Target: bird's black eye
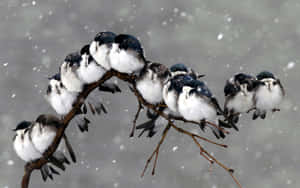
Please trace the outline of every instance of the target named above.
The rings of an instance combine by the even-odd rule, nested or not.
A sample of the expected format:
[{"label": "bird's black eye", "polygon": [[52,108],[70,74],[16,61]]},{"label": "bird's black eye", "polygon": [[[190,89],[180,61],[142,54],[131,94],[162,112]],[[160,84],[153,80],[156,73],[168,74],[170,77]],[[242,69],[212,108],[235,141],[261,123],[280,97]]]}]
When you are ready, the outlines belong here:
[{"label": "bird's black eye", "polygon": [[64,87],[64,86],[62,82],[60,84],[61,89],[62,88]]},{"label": "bird's black eye", "polygon": [[277,85],[277,82],[275,81],[274,80],[273,85]]}]

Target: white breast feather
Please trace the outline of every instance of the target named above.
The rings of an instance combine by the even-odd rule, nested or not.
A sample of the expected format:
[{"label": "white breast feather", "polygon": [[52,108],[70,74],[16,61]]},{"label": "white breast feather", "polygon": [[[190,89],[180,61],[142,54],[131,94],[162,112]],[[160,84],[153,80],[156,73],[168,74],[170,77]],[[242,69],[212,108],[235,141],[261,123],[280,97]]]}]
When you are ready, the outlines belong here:
[{"label": "white breast feather", "polygon": [[203,99],[195,94],[190,95],[188,94],[190,90],[185,90],[179,95],[178,104],[178,110],[179,112],[185,119],[193,121],[199,121],[204,119],[209,120],[215,120],[216,116],[216,110],[208,103]]},{"label": "white breast feather", "polygon": [[[83,84],[81,80],[78,77],[74,71],[73,73],[70,66],[69,68],[66,64],[66,62],[64,62],[61,66],[61,80],[64,85],[67,89],[68,91],[75,92],[81,92],[83,88]],[[65,68],[66,67],[68,68]]]},{"label": "white breast feather", "polygon": [[103,69],[103,68],[99,66],[93,61],[94,62],[90,62],[87,66],[83,64],[82,63],[77,71],[79,77],[83,82],[88,84],[91,83],[98,81],[104,74],[107,71]]},{"label": "white breast feather", "polygon": [[35,148],[29,138],[29,135],[27,131],[25,135],[24,133],[24,139],[22,142],[21,137],[22,136],[18,134],[14,142],[14,148],[18,156],[23,160],[27,162],[37,159],[41,157],[42,157],[41,153]]},{"label": "white breast feather", "polygon": [[226,106],[229,110],[233,109],[234,111],[235,112],[244,113],[251,109],[254,106],[253,101],[253,92],[247,92],[246,95],[242,92],[238,92],[234,97],[229,100]]},{"label": "white breast feather", "polygon": [[279,105],[283,97],[282,94],[282,92],[279,86],[277,85],[275,85],[270,92],[266,86],[262,86],[257,90],[255,98],[256,98],[256,107],[259,109],[265,110],[269,110],[273,109]]},{"label": "white breast feather", "polygon": [[168,107],[169,109],[175,113],[179,112],[178,111],[177,106],[177,95],[175,91],[174,90],[170,91],[168,91],[168,89],[170,86],[170,82],[168,82],[165,86],[164,84],[163,91],[163,99],[165,103]]},{"label": "white breast feather", "polygon": [[[107,47],[107,45],[103,45],[96,47],[97,43],[94,41],[93,41],[90,46],[90,53],[92,56],[96,61],[96,62],[107,70],[110,70],[111,68],[110,62],[109,60],[109,56],[110,48]],[[97,48],[97,52],[96,50]]]},{"label": "white breast feather", "polygon": [[146,101],[152,104],[156,104],[161,102],[162,100],[162,86],[160,81],[158,80],[157,80],[144,79],[137,82],[137,88],[140,93]]},{"label": "white breast feather", "polygon": [[40,129],[41,124],[35,124],[31,133],[32,141],[32,142],[36,148],[40,153],[44,153],[46,151],[53,141],[56,135],[56,132],[48,127],[42,127],[42,129]]},{"label": "white breast feather", "polygon": [[118,49],[118,45],[114,44],[110,52],[110,56],[109,54],[110,59],[111,67],[119,72],[131,74],[131,73],[136,72],[142,69],[144,65],[144,63],[139,59],[133,55],[133,52],[130,52],[123,50]]}]

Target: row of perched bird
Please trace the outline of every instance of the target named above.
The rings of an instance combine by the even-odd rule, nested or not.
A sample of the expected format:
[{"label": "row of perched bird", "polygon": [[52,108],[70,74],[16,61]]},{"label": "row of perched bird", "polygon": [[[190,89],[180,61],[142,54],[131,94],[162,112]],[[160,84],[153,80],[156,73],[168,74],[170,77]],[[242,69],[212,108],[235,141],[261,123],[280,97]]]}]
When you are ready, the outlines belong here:
[{"label": "row of perched bird", "polygon": [[[267,110],[276,111],[278,106],[284,95],[284,90],[279,80],[271,72],[263,71],[255,77],[244,73],[237,74],[228,80],[224,88],[225,98],[224,110],[221,108],[217,100],[203,80],[204,76],[187,67],[183,64],[176,64],[168,68],[162,64],[146,60],[142,46],[138,39],[133,36],[125,34],[117,35],[111,32],[99,32],[91,43],[86,45],[78,52],[68,54],[61,65],[58,73],[50,78],[46,94],[46,99],[57,113],[63,117],[71,111],[79,93],[83,91],[86,85],[100,80],[107,71],[112,70],[131,75],[135,75],[134,86],[146,102],[157,106],[158,110],[172,117],[176,117],[191,121],[198,122],[201,128],[210,127],[217,138],[225,138],[221,127],[238,129],[237,124],[240,114],[249,112],[253,110],[253,120],[258,117],[265,118]],[[40,158],[45,150],[50,146],[56,134],[57,129],[60,125],[60,121],[57,117],[50,115],[40,115],[35,122],[24,121],[19,124],[15,130],[14,147],[16,152],[24,161],[29,162]],[[93,114],[107,113],[104,105],[94,97],[89,97],[76,116],[78,127],[82,132],[87,130],[90,122],[86,116],[88,106]],[[152,137],[157,130],[160,116],[149,110],[147,113],[149,120],[135,128],[142,129],[141,134],[149,130],[148,136]],[[58,168],[64,169],[64,164],[69,162],[61,152],[57,151],[49,161]],[[116,84],[106,82],[99,87],[99,91],[122,92]],[[51,165],[45,165],[41,170],[44,180],[58,173]],[[76,159],[73,149],[64,134],[67,147],[74,163]]]}]

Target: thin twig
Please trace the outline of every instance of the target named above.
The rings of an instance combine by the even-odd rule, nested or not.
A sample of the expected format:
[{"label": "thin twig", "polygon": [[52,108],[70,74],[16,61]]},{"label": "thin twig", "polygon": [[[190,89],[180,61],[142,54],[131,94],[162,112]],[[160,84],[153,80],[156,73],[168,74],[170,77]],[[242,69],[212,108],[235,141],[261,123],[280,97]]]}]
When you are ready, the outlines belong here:
[{"label": "thin twig", "polygon": [[164,140],[171,126],[172,125],[168,124],[167,125],[164,130],[161,138],[155,149],[152,153],[150,157],[148,158],[143,171],[141,175],[141,177],[143,177],[145,173],[146,169],[147,171],[148,166],[150,163],[154,155],[155,155],[155,159],[152,171],[152,175],[154,175],[158,157],[160,147]]},{"label": "thin twig", "polygon": [[136,123],[139,116],[139,114],[142,108],[143,108],[141,103],[138,99],[138,109],[135,115],[135,117],[133,121],[133,125],[130,135],[131,138],[132,136],[133,138],[134,134],[136,127]]}]

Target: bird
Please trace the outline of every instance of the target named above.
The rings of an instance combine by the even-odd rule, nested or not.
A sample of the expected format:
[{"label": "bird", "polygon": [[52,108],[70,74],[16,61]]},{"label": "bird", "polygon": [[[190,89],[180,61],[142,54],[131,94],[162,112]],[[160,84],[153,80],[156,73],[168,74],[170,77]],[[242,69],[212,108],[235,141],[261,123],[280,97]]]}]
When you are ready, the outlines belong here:
[{"label": "bird", "polygon": [[268,71],[263,71],[258,74],[257,75],[256,77],[259,82],[255,92],[254,97],[255,110],[253,114],[253,119],[257,119],[259,117],[263,119],[266,117],[267,110],[271,110],[272,112],[279,111],[278,106],[283,99],[285,95],[285,91],[282,85],[280,80],[274,76],[274,74]]},{"label": "bird", "polygon": [[144,52],[139,40],[133,36],[131,35],[125,34],[121,34],[117,36],[116,36],[113,43],[112,42],[112,47],[109,54],[109,58],[111,66],[111,68],[121,73],[132,74],[139,73],[147,63],[144,56]]},{"label": "bird", "polygon": [[81,56],[79,52],[74,52],[67,55],[63,63],[62,63],[60,67],[60,71],[61,81],[68,91],[73,92],[81,92],[83,89],[84,83],[80,79],[77,72],[80,66],[80,63],[82,60]]},{"label": "bird", "polygon": [[[49,78],[49,82],[46,93],[45,97],[48,102],[51,106],[56,112],[58,114],[62,116],[64,116],[68,114],[73,108],[74,103],[77,99],[78,93],[76,92],[71,92],[68,90],[66,88],[60,79],[61,79],[60,73],[58,73],[53,76]],[[89,119],[85,117],[86,111],[88,111],[82,108],[86,108],[85,103],[80,110],[77,111],[78,115],[76,116],[75,117],[74,121],[77,122],[78,127],[81,132],[88,131],[88,124],[90,123]]]},{"label": "bird", "polygon": [[[177,105],[177,101],[179,94],[181,91],[184,81],[185,80],[191,80],[199,78],[205,76],[196,73],[191,69],[186,67],[184,64],[180,63],[172,65],[169,69],[168,74],[168,76],[164,80],[162,90],[162,95],[163,101],[166,106],[167,107],[159,107],[159,109],[157,109],[167,115],[175,117],[181,117],[178,113]],[[151,113],[148,109],[147,113],[147,117],[151,120],[149,120],[137,126],[136,125],[136,129],[142,129],[141,133],[139,137],[146,131],[148,131],[148,137],[152,137],[157,131],[157,125],[161,126],[163,124],[167,124],[167,122],[163,120],[162,119],[157,113]],[[140,72],[143,73],[143,71]],[[147,92],[147,90],[144,91]]]},{"label": "bird", "polygon": [[[164,65],[159,63],[153,62],[148,62],[146,66],[142,69],[139,75],[136,79],[134,84],[138,92],[143,98],[146,102],[153,105],[157,105],[162,103],[163,102],[162,93],[163,86],[164,84],[167,80],[170,74],[168,68]],[[138,118],[140,111],[142,107],[141,103],[139,102],[138,110],[136,114],[135,118],[133,122],[133,127],[130,136],[134,136],[134,131],[136,128],[136,122]]]},{"label": "bird", "polygon": [[162,102],[163,98],[162,94],[163,86],[167,80],[170,75],[170,73],[168,69],[165,65],[159,63],[153,62],[149,63],[148,63],[142,71],[137,79],[135,84],[138,91],[145,100],[149,103],[154,105],[158,104]]},{"label": "bird", "polygon": [[[28,163],[33,162],[43,157],[43,153],[40,152],[34,145],[32,141],[32,137],[31,133],[34,122],[32,122],[24,120],[19,123],[14,130],[15,134],[13,138],[13,143],[14,149],[17,155],[24,161]],[[64,171],[65,169],[64,163],[69,164],[71,163],[68,160],[61,151],[57,151],[48,159],[51,164],[60,169]],[[53,174],[55,174],[59,175],[59,172],[49,164],[46,164],[42,166],[40,170],[42,177],[42,178],[45,182],[48,178],[53,179]]]},{"label": "bird", "polygon": [[61,81],[61,77],[60,73],[58,73],[53,76],[49,78],[49,82],[46,93],[45,97],[48,102],[55,111],[60,115],[65,115],[69,113],[72,110],[74,102],[76,101],[78,93],[76,92],[70,92]]},{"label": "bird", "polygon": [[[99,81],[107,71],[102,65],[97,63],[90,53],[90,44],[85,44],[80,51],[81,59],[79,68],[77,69],[77,73],[80,80],[85,84],[90,84]],[[113,83],[109,83],[105,82],[99,86],[99,90],[102,91],[114,93],[119,92],[121,92],[121,90],[117,85]]]},{"label": "bird", "polygon": [[76,70],[79,78],[84,84],[88,84],[96,82],[102,78],[102,77],[107,71],[102,65],[98,64],[90,54],[89,48],[90,50],[90,45],[88,44],[86,45],[84,45],[80,51],[81,59],[80,64],[78,69]]},{"label": "bird", "polygon": [[89,51],[92,57],[93,57],[97,64],[101,66],[107,71],[111,69],[111,66],[109,56],[112,46],[112,45],[117,35],[115,33],[108,31],[104,32],[99,32],[94,38],[89,47]]},{"label": "bird", "polygon": [[177,100],[180,92],[181,92],[184,82],[190,80],[195,80],[205,76],[194,72],[193,70],[187,67],[183,64],[181,63],[180,63],[172,65],[169,69],[170,71],[170,76],[168,80],[164,85],[163,90],[163,98],[165,103],[168,107],[174,114],[174,115],[178,112],[177,107]]},{"label": "bird", "polygon": [[[206,121],[216,121],[218,113],[222,115],[223,111],[220,107],[217,100],[213,95],[205,83],[199,80],[184,80],[183,86],[177,101],[179,114],[185,119],[189,121],[194,121],[200,123],[200,127],[203,131],[205,127],[209,125]],[[219,129],[217,124],[215,128],[210,125],[210,127],[217,138],[225,137],[224,133]]]},{"label": "bird", "polygon": [[[57,117],[53,115],[49,114],[42,114],[37,117],[37,118],[34,123],[30,132],[32,138],[32,142],[35,147],[40,153],[44,153],[49,147],[52,143],[56,136],[58,129],[58,128],[62,126],[62,124],[61,120]],[[74,163],[76,162],[76,157],[71,145],[66,135],[64,133],[63,137],[71,158]]]},{"label": "bird", "polygon": [[244,73],[237,73],[232,77],[228,80],[226,82],[224,89],[225,100],[224,107],[224,112],[227,117],[227,121],[232,127],[238,131],[238,127],[234,124],[238,123],[240,113],[247,113],[253,109],[254,107],[254,101],[253,99],[255,91],[255,88],[257,84],[257,80],[254,76]]}]

